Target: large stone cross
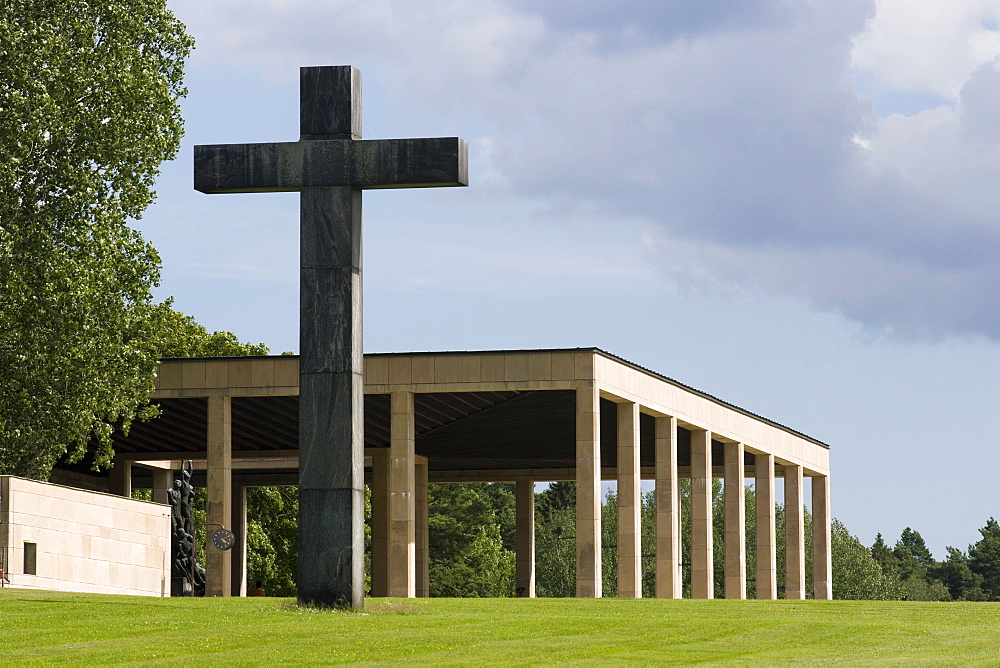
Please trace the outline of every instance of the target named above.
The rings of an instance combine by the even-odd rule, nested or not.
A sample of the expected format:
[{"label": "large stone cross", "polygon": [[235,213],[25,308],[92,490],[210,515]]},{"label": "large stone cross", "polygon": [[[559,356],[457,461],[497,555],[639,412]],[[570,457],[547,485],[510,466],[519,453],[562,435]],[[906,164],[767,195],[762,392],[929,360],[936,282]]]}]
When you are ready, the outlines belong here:
[{"label": "large stone cross", "polygon": [[467,186],[467,143],[460,138],[361,140],[361,72],[350,66],[300,68],[300,142],[195,146],[195,189],[205,193],[300,191],[300,375],[298,600],[321,605],[363,606],[363,444],[362,251],[361,189],[454,186]]}]

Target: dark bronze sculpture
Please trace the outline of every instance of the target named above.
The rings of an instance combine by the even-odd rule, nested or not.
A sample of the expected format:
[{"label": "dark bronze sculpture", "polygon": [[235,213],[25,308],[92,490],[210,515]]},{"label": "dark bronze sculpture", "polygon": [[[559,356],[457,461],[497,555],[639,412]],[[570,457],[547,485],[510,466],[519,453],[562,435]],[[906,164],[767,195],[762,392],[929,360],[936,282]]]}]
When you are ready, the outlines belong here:
[{"label": "dark bronze sculpture", "polygon": [[173,489],[167,490],[172,512],[172,523],[171,546],[172,561],[171,596],[205,596],[205,570],[197,561],[195,546],[196,535],[193,514],[193,488],[191,481],[193,466],[189,459],[182,464],[180,479],[175,481]]}]

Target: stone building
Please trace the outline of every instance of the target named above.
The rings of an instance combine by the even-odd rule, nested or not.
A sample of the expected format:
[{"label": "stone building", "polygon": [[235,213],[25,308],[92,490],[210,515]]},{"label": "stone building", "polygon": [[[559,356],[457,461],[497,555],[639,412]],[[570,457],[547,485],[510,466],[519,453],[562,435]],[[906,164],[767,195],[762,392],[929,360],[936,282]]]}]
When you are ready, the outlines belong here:
[{"label": "stone building", "polygon": [[[618,481],[618,593],[625,598],[641,596],[641,554],[656,551],[656,596],[676,599],[681,593],[679,479],[692,479],[691,592],[695,598],[713,598],[714,560],[724,560],[726,597],[742,598],[746,589],[744,482],[753,478],[756,488],[756,590],[758,598],[777,598],[776,556],[778,541],[784,541],[786,564],[785,598],[805,598],[807,576],[812,578],[816,598],[831,598],[829,448],[824,443],[596,348],[576,349],[376,354],[364,358],[365,477],[372,490],[373,535],[372,594],[405,597],[428,595],[427,483],[432,482],[515,481],[517,505],[517,587],[534,596],[534,482],[575,479],[577,486],[577,596],[601,596],[601,481]],[[246,487],[297,484],[298,357],[281,357],[170,359],[161,361],[155,395],[163,417],[134,427],[128,437],[116,439],[116,466],[107,484],[117,493],[128,494],[133,485],[154,488],[154,499],[162,499],[181,460],[192,459],[207,490],[209,521],[230,528],[238,536],[233,551],[209,550],[207,594],[227,596],[246,593]],[[656,546],[639,544],[640,480],[656,481]],[[725,554],[713,554],[711,484],[718,477],[725,485]],[[803,510],[808,494],[813,518],[812,573],[806,574]],[[776,537],[774,507],[777,478],[784,487],[785,535]]]},{"label": "stone building", "polygon": [[170,508],[163,505],[10,476],[0,477],[0,584],[10,587],[64,591],[159,596],[170,596]]}]

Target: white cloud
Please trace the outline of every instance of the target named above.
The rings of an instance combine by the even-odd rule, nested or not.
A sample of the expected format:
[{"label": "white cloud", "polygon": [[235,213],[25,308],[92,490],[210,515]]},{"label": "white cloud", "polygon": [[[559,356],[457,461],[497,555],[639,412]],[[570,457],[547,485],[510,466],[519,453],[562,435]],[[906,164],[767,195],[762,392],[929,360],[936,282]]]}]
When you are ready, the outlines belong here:
[{"label": "white cloud", "polygon": [[970,74],[983,63],[1000,55],[1000,4],[992,0],[879,0],[877,13],[863,34],[858,37],[854,55],[855,66],[869,74],[874,89],[928,93],[954,101]]},{"label": "white cloud", "polygon": [[[1000,309],[981,298],[998,288],[993,259],[1000,254],[1000,230],[995,213],[1000,205],[1000,74],[990,61],[1000,53],[1000,7],[994,2],[867,2],[626,2],[610,10],[608,3],[440,2],[170,2],[200,42],[193,68],[239,67],[290,80],[299,64],[356,63],[405,117],[442,119],[485,151],[470,207],[518,212],[506,223],[511,235],[537,239],[537,223],[572,234],[584,210],[614,226],[619,219],[643,223],[626,227],[638,247],[640,229],[648,229],[660,254],[649,259],[667,281],[701,290],[709,276],[723,288],[791,296],[905,337],[979,333],[1000,339]],[[934,104],[879,118],[875,111],[887,93],[928,95]],[[536,255],[496,254],[496,261],[537,264]]]}]

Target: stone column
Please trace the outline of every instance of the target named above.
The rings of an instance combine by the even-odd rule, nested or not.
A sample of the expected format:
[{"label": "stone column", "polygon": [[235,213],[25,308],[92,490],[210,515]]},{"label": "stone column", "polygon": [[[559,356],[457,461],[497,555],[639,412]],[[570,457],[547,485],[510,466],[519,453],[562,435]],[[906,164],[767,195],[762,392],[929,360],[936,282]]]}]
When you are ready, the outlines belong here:
[{"label": "stone column", "polygon": [[814,599],[825,600],[832,600],[831,518],[830,505],[829,476],[816,476],[812,479],[812,539]]},{"label": "stone column", "polygon": [[235,534],[235,541],[231,551],[232,573],[232,596],[246,596],[247,590],[247,500],[246,487],[241,484],[234,484],[232,490],[232,525],[229,529]]},{"label": "stone column", "polygon": [[656,597],[678,599],[682,597],[681,552],[680,507],[677,456],[677,422],[675,417],[656,417],[655,422],[655,446],[656,550]]},{"label": "stone column", "polygon": [[426,457],[415,456],[415,481],[416,489],[415,512],[415,532],[416,554],[415,560],[416,580],[416,597],[429,597],[429,519],[428,496],[428,461]]},{"label": "stone column", "polygon": [[[300,301],[299,509],[297,590],[299,602],[362,608],[364,599],[364,400],[363,391],[361,191],[348,186],[303,188],[300,192]],[[302,135],[325,134],[325,128],[308,124],[316,109],[302,107]]]},{"label": "stone column", "polygon": [[580,386],[576,392],[577,401],[576,420],[576,472],[577,494],[576,543],[577,558],[576,595],[583,598],[598,598],[602,596],[601,521],[601,480],[599,391],[593,384]]},{"label": "stone column", "polygon": [[372,451],[372,479],[370,491],[371,509],[370,525],[371,529],[371,595],[378,597],[389,596],[389,573],[388,569],[389,557],[389,461],[390,448],[380,448]]},{"label": "stone column", "polygon": [[114,462],[113,468],[109,471],[109,493],[129,498],[131,498],[132,487],[131,472],[131,462],[120,459]]},{"label": "stone column", "polygon": [[389,596],[410,598],[415,597],[416,576],[415,569],[415,545],[414,396],[412,392],[399,391],[391,393],[391,435],[389,477],[389,514],[390,518],[389,549]]},{"label": "stone column", "polygon": [[770,600],[777,599],[776,532],[774,469],[774,456],[770,454],[755,453],[755,501],[756,523],[756,598]]},{"label": "stone column", "polygon": [[529,480],[517,480],[515,486],[516,520],[515,534],[516,560],[516,573],[515,590],[518,596],[535,598],[535,541],[534,518],[534,482]]},{"label": "stone column", "polygon": [[639,405],[633,402],[617,403],[617,496],[618,516],[617,539],[618,571],[618,598],[642,598],[641,543],[641,520],[639,436]]},{"label": "stone column", "polygon": [[785,599],[805,599],[805,556],[803,502],[803,471],[801,466],[786,464],[784,468],[784,485],[785,503],[784,507],[786,572],[785,581]]},{"label": "stone column", "polygon": [[713,481],[711,451],[711,432],[704,430],[691,430],[690,446],[691,454],[691,517],[692,521],[691,554],[692,597],[698,599],[714,599],[714,578],[712,496]]},{"label": "stone column", "polygon": [[746,530],[744,477],[745,479],[744,450],[742,443],[725,443],[724,501],[725,505],[725,599],[746,599]]},{"label": "stone column", "polygon": [[231,552],[217,549],[211,544],[210,535],[220,528],[231,529],[232,482],[231,397],[223,394],[215,394],[208,397],[207,416],[207,481],[206,495],[207,535],[209,539],[206,546],[206,596],[231,596]]},{"label": "stone column", "polygon": [[173,485],[173,472],[169,469],[152,469],[152,500],[158,503],[169,504],[168,491]]}]

